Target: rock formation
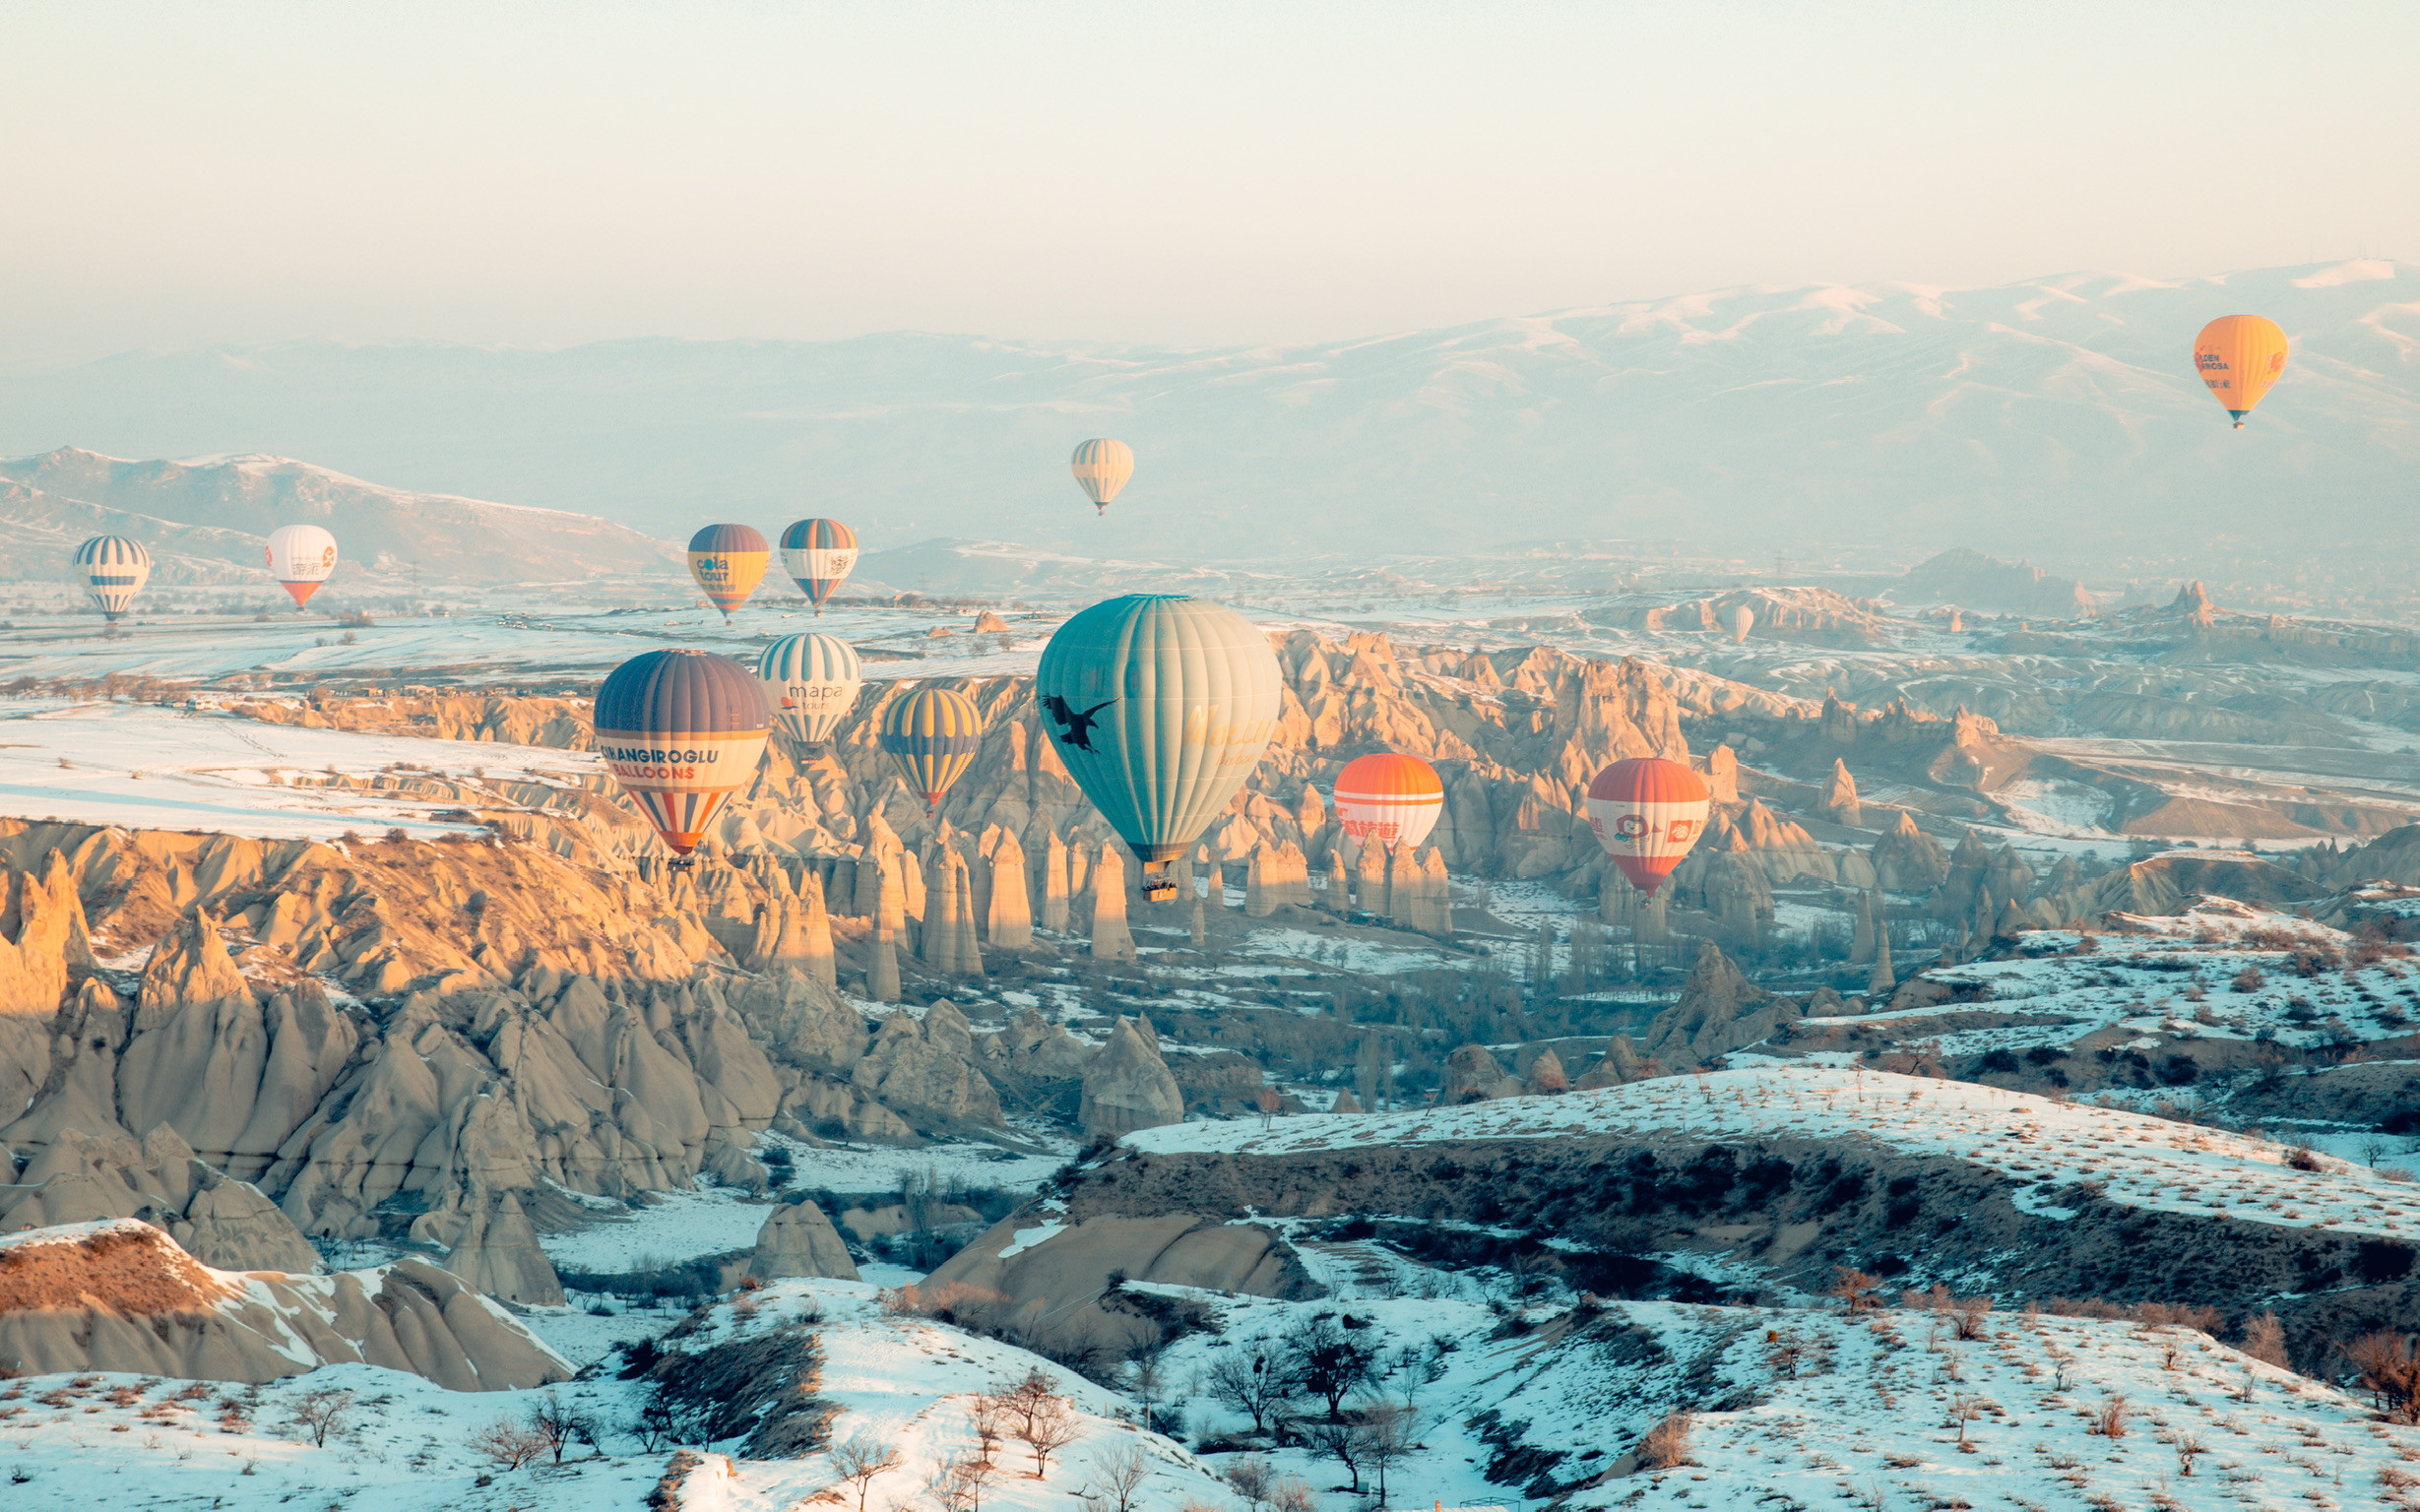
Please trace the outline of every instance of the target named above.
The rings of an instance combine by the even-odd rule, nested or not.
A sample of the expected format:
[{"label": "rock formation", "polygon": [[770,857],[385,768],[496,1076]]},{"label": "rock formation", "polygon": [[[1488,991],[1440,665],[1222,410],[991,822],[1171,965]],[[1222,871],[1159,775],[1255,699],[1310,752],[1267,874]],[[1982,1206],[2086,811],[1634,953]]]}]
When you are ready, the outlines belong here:
[{"label": "rock formation", "polygon": [[[259,1190],[201,1162],[171,1128],[160,1123],[139,1144],[122,1136],[64,1132],[54,1138],[0,1189],[0,1233],[121,1218],[138,1219],[163,1230],[204,1264],[231,1271],[314,1272],[318,1255],[291,1223]],[[0,1174],[7,1174],[10,1161],[0,1150]]]},{"label": "rock formation", "polygon": [[1445,1063],[1441,1100],[1448,1104],[1487,1100],[1496,1096],[1508,1079],[1501,1065],[1483,1044],[1463,1044],[1452,1051]]},{"label": "rock formation", "polygon": [[776,1205],[761,1227],[748,1262],[746,1274],[763,1281],[805,1276],[857,1281],[860,1275],[840,1234],[819,1206],[803,1199]]},{"label": "rock formation", "polygon": [[1838,824],[1849,827],[1861,827],[1864,821],[1862,808],[1854,780],[1842,759],[1835,757],[1832,773],[1824,792],[1816,805],[1817,811]]},{"label": "rock formation", "polygon": [[1127,925],[1125,864],[1120,846],[1114,841],[1104,841],[1089,870],[1086,887],[1090,936],[1090,952],[1094,959],[1135,961],[1136,951]]},{"label": "rock formation", "polygon": [[482,1298],[446,1271],[412,1258],[369,1270],[319,1276],[228,1272],[202,1265],[156,1227],[126,1219],[0,1235],[0,1366],[17,1373],[110,1371],[203,1380],[266,1382],[330,1364],[356,1361],[414,1373],[456,1391],[525,1389],[571,1377],[571,1368],[500,1308]]},{"label": "rock formation", "polygon": [[512,1192],[497,1192],[485,1205],[474,1206],[464,1218],[461,1233],[447,1253],[446,1267],[478,1292],[507,1301],[528,1305],[562,1305],[565,1296],[551,1264],[539,1245],[537,1233]]},{"label": "rock formation", "polygon": [[1696,960],[1677,1001],[1655,1017],[1640,1048],[1667,1068],[1675,1071],[1707,1063],[1730,1051],[1766,1039],[1782,1024],[1804,1016],[1801,1006],[1751,984],[1727,956],[1711,940],[1701,942]]},{"label": "rock formation", "polygon": [[1183,1097],[1160,1052],[1147,1020],[1131,1021],[1120,1018],[1107,1040],[1084,1068],[1080,1119],[1087,1139],[1114,1138],[1135,1130],[1182,1121]]}]

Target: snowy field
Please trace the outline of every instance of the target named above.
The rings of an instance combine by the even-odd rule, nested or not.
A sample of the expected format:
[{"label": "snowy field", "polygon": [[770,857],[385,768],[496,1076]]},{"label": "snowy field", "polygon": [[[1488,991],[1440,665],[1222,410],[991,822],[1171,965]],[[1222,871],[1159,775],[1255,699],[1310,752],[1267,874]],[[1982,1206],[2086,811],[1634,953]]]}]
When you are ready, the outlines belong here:
[{"label": "snowy field", "polygon": [[1665,1134],[1868,1141],[1910,1155],[1949,1158],[1988,1167],[2017,1184],[2016,1205],[2037,1216],[2063,1220],[2074,1215],[2056,1200],[2065,1189],[2097,1182],[2103,1200],[2133,1207],[2291,1227],[2324,1227],[2408,1240],[2420,1238],[2420,1186],[2329,1160],[2318,1170],[2294,1169],[2288,1147],[2120,1109],[2071,1103],[1974,1084],[1829,1067],[1777,1063],[1552,1097],[1515,1098],[1393,1115],[1298,1115],[1265,1129],[1258,1120],[1178,1124],[1128,1134],[1122,1144],[1139,1151],[1271,1156],[1413,1144]]},{"label": "snowy field", "polygon": [[[0,701],[0,815],[135,828],[211,831],[267,839],[332,839],[346,832],[400,828],[418,839],[478,830],[433,816],[460,803],[323,785],[331,774],[368,781],[400,762],[464,782],[477,770],[570,787],[603,771],[590,753],[483,742],[459,742],[267,724],[206,710],[190,714],[147,704],[27,699]],[[497,794],[493,807],[518,806]]]}]

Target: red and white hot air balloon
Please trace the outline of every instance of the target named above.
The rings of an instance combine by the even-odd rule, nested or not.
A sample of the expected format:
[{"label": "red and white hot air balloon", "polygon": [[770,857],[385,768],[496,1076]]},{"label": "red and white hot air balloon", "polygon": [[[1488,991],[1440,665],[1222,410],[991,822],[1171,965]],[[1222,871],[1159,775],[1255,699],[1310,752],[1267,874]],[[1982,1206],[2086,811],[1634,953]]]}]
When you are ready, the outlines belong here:
[{"label": "red and white hot air balloon", "polygon": [[1417,757],[1388,752],[1362,756],[1347,764],[1336,779],[1332,794],[1342,831],[1360,843],[1375,842],[1392,847],[1417,848],[1430,835],[1442,811],[1442,783],[1433,766]]},{"label": "red and white hot air balloon", "polygon": [[1704,830],[1710,807],[1710,793],[1703,780],[1685,763],[1647,756],[1618,761],[1598,774],[1588,787],[1586,800],[1589,823],[1616,865],[1641,891],[1651,896],[1683,859]]}]

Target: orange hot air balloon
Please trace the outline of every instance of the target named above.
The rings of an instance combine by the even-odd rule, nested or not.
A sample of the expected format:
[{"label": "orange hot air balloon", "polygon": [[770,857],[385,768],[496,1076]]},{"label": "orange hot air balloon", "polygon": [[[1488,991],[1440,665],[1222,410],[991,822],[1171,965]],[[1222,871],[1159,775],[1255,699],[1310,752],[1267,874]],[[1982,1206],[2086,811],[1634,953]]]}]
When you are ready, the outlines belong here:
[{"label": "orange hot air balloon", "polygon": [[2289,348],[2285,335],[2274,322],[2257,315],[2231,315],[2212,320],[2201,330],[2195,344],[2195,363],[2201,379],[2232,415],[2235,428],[2244,428],[2245,417],[2283,372]]},{"label": "orange hot air balloon", "polygon": [[1710,792],[1702,779],[1684,763],[1652,757],[1627,759],[1605,768],[1588,786],[1586,800],[1589,823],[1617,867],[1641,891],[1652,896],[1689,850],[1703,831],[1710,808]]},{"label": "orange hot air balloon", "polygon": [[1332,791],[1341,829],[1355,840],[1366,844],[1373,840],[1391,847],[1417,848],[1428,837],[1440,815],[1443,801],[1441,781],[1433,766],[1419,758],[1392,752],[1361,756],[1346,765],[1337,778]]}]

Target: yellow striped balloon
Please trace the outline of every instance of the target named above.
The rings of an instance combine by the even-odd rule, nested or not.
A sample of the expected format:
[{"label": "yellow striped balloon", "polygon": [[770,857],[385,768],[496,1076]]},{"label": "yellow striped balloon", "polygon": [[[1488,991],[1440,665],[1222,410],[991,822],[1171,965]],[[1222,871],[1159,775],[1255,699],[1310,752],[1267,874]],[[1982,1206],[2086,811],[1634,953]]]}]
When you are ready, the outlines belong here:
[{"label": "yellow striped balloon", "polygon": [[1097,506],[1098,512],[1105,515],[1107,506],[1130,478],[1135,468],[1132,449],[1120,440],[1097,438],[1079,443],[1072,456],[1071,467],[1075,479]]},{"label": "yellow striped balloon", "polygon": [[883,713],[879,729],[880,745],[897,761],[911,790],[925,801],[929,810],[936,810],[942,795],[970,766],[980,746],[985,722],[971,699],[955,690],[922,686],[895,699]]}]

